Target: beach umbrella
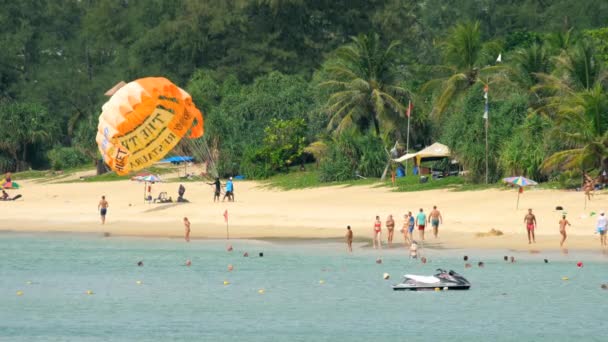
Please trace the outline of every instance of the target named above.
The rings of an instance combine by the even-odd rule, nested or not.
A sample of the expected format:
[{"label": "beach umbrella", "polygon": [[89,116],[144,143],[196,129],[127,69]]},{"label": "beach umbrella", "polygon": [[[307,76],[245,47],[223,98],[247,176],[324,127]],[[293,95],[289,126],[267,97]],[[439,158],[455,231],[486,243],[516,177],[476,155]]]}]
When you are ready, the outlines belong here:
[{"label": "beach umbrella", "polygon": [[146,199],[146,190],[147,184],[148,182],[152,183],[156,183],[163,182],[161,178],[157,175],[152,174],[148,173],[143,173],[145,174],[138,175],[130,179],[133,181],[144,182],[144,202]]},{"label": "beach umbrella", "polygon": [[539,184],[535,181],[526,178],[521,176],[516,176],[518,177],[511,177],[505,178],[502,180],[506,183],[518,186],[518,193],[516,209],[518,209],[519,201],[520,194],[523,192],[523,187],[536,185]]}]

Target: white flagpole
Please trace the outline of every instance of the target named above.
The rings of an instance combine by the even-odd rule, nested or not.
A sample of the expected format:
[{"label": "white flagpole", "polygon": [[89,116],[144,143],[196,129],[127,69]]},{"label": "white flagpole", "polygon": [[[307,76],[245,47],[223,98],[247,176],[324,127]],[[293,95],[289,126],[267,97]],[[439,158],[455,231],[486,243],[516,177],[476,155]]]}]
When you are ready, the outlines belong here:
[{"label": "white flagpole", "polygon": [[[489,116],[489,110],[487,110],[485,114],[485,183],[488,184],[488,136]],[[488,107],[488,91],[485,95],[485,108],[487,109]]]},{"label": "white flagpole", "polygon": [[[410,129],[411,105],[411,100],[410,103],[408,105],[408,111],[409,113],[407,123],[407,129],[406,148],[406,154],[409,153],[409,143]],[[408,161],[406,158],[405,165],[405,174],[407,177],[408,173]]]}]

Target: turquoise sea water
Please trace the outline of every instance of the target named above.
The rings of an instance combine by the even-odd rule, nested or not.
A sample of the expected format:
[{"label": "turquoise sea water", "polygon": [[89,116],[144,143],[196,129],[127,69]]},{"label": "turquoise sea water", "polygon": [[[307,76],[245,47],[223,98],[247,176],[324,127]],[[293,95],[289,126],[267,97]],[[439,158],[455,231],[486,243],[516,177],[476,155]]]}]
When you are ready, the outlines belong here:
[{"label": "turquoise sea water", "polygon": [[[89,235],[0,233],[0,341],[286,341],[436,341],[455,340],[534,341],[607,340],[608,291],[600,289],[600,283],[608,283],[608,258],[599,253],[571,251],[569,255],[551,254],[520,254],[496,251],[425,250],[429,263],[423,265],[399,251],[384,252],[382,265],[375,264],[378,251],[359,249],[347,256],[341,243],[275,243],[255,241],[231,241],[235,251],[227,253],[225,241],[194,241],[188,244],[171,239],[106,238]],[[405,273],[432,274],[437,267],[452,268],[467,277],[473,285],[471,291],[423,292],[395,292],[389,287]],[[484,260],[486,267],[464,269],[461,259],[467,253],[473,262]],[[517,264],[506,264],[501,260],[504,253],[517,256]],[[387,281],[381,278],[385,271],[393,277]],[[182,266],[187,258],[192,260],[192,267]],[[580,269],[574,264],[583,259],[584,267]],[[235,265],[232,273],[227,270],[227,264]],[[241,256],[244,251],[250,252],[248,259]],[[135,266],[142,259],[144,267]]]}]

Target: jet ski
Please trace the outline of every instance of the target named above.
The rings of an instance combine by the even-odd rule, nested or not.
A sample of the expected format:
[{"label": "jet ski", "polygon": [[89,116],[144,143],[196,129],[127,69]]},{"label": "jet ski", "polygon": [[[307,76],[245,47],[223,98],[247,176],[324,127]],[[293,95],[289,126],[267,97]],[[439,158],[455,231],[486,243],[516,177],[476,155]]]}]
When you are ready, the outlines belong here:
[{"label": "jet ski", "polygon": [[432,276],[426,276],[406,274],[402,283],[393,285],[393,290],[397,291],[404,290],[416,291],[421,290],[433,290],[437,289],[446,290],[468,290],[471,285],[464,277],[452,270],[448,271],[441,269],[437,269],[438,273]]}]

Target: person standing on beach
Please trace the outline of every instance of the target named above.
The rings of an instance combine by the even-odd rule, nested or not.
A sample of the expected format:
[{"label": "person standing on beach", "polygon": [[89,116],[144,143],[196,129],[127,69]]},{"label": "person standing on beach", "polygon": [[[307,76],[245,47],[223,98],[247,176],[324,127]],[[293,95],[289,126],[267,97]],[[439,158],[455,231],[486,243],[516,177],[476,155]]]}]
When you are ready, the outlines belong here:
[{"label": "person standing on beach", "polygon": [[411,243],[410,236],[413,230],[414,224],[414,219],[412,216],[411,212],[408,212],[408,214],[404,215],[404,222],[402,230],[402,232],[404,236],[404,246],[406,247],[410,245]]},{"label": "person standing on beach", "polygon": [[104,226],[108,207],[109,207],[109,204],[105,197],[105,196],[106,195],[102,196],[100,201],[98,205],[98,209],[100,213],[102,226],[103,224]]},{"label": "person standing on beach", "polygon": [[386,225],[388,232],[388,246],[391,247],[392,245],[392,243],[394,232],[395,223],[393,218],[392,215],[388,215],[386,223]]},{"label": "person standing on beach", "polygon": [[215,186],[214,197],[213,201],[216,202],[216,199],[219,203],[220,199],[221,187],[221,183],[219,179],[219,177],[216,177],[214,182],[212,183],[207,183],[207,184]]},{"label": "person standing on beach", "polygon": [[559,222],[559,230],[562,237],[560,244],[560,247],[562,247],[567,237],[566,230],[566,225],[571,226],[571,225],[567,219],[566,220],[566,215],[563,215],[561,220]]},{"label": "person standing on beach", "polygon": [[349,253],[353,253],[352,252],[353,233],[350,226],[351,225],[347,226],[346,240],[347,246],[347,250]]},{"label": "person standing on beach", "polygon": [[438,228],[440,223],[442,223],[442,218],[441,214],[439,210],[437,210],[437,206],[433,206],[433,209],[429,215],[428,222],[431,223],[433,230],[434,237],[437,238],[438,236]]},{"label": "person standing on beach", "polygon": [[223,203],[227,197],[229,202],[234,201],[234,197],[233,192],[234,191],[233,186],[232,177],[230,177],[228,181],[226,183],[226,191],[224,196],[222,200]]},{"label": "person standing on beach", "polygon": [[191,230],[190,225],[191,225],[189,220],[186,216],[185,218],[184,216],[183,221],[185,229],[185,241],[188,242],[190,241],[190,234]]},{"label": "person standing on beach", "polygon": [[[376,215],[376,219],[374,223],[373,230],[373,249],[377,248],[382,249],[381,242],[381,224],[380,217]],[[375,247],[377,243],[378,247]]]},{"label": "person standing on beach", "polygon": [[416,218],[417,223],[419,232],[420,240],[424,242],[424,234],[426,222],[426,214],[424,213],[422,208],[420,208]]},{"label": "person standing on beach", "polygon": [[532,213],[532,209],[528,209],[528,213],[524,218],[524,222],[526,225],[527,235],[528,237],[529,243],[530,245],[533,241],[535,244],[535,235],[534,231],[537,226],[536,216]]},{"label": "person standing on beach", "polygon": [[600,216],[598,218],[596,228],[597,226],[597,231],[600,235],[600,238],[601,246],[605,246],[607,245],[606,240],[607,227],[608,223],[605,214],[605,212],[601,212]]}]

